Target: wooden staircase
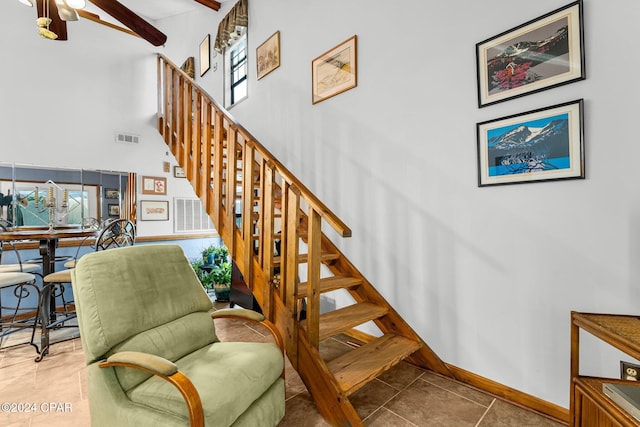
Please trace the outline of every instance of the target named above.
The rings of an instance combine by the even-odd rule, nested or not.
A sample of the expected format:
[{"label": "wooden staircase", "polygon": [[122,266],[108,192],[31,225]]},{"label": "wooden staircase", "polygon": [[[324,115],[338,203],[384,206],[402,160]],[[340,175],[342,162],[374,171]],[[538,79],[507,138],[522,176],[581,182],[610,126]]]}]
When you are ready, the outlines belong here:
[{"label": "wooden staircase", "polygon": [[[339,237],[351,237],[351,230],[292,174],[264,147],[189,77],[164,56],[158,55],[158,130],[182,167],[265,315],[276,325],[285,339],[288,358],[301,377],[325,419],[334,426],[363,426],[362,422],[349,400],[350,395],[378,376],[403,360],[449,377],[455,377],[447,367],[327,237],[322,228]],[[350,333],[356,326],[373,321],[381,333],[348,353],[329,361],[322,360],[319,348],[322,340],[341,333]],[[320,314],[320,294],[343,289],[353,297],[353,304],[327,313]],[[301,320],[302,299],[306,301],[306,319]],[[274,248],[276,240],[280,241],[280,255],[276,256]]]}]

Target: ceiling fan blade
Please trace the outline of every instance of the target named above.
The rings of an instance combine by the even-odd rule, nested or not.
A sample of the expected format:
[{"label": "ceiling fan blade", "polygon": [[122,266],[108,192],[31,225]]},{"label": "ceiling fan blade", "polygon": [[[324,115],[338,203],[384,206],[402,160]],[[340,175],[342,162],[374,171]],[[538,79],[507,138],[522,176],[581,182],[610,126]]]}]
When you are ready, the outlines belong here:
[{"label": "ceiling fan blade", "polygon": [[64,4],[56,3],[56,5],[58,9],[58,13],[60,17],[63,21],[77,21],[78,19],[78,14],[75,9],[72,8]]},{"label": "ceiling fan blade", "polygon": [[156,46],[161,46],[166,42],[167,36],[122,4],[116,0],[89,0],[94,4],[100,8],[144,39]]},{"label": "ceiling fan blade", "polygon": [[[67,29],[66,22],[61,19],[59,15],[57,6],[54,0],[49,0],[49,17],[52,21],[49,26],[49,30],[57,35],[57,40],[67,40]],[[44,17],[44,2],[48,0],[36,0],[38,17]]]},{"label": "ceiling fan blade", "polygon": [[98,15],[87,11],[86,10],[78,9],[77,12],[79,16],[83,18],[97,23],[122,32],[132,35],[136,37],[140,37],[141,36],[132,31],[127,28],[121,27],[109,22],[101,20]]}]

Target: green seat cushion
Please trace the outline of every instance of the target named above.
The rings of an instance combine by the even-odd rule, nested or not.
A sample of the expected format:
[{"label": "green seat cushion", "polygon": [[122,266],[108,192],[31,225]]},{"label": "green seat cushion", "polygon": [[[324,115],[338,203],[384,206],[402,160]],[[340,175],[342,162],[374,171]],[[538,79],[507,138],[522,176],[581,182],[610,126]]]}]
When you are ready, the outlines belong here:
[{"label": "green seat cushion", "polygon": [[[203,405],[206,425],[217,426],[230,426],[271,388],[278,381],[284,365],[283,357],[279,348],[273,343],[219,342],[207,346],[175,361],[179,370],[191,380],[198,391]],[[161,378],[154,376],[130,390],[127,394],[133,403],[176,414],[188,419],[188,412],[184,399],[175,387]],[[284,388],[282,394],[278,394],[274,401],[284,403]],[[281,405],[277,404],[272,410],[278,412]]]},{"label": "green seat cushion", "polygon": [[[136,351],[151,354],[162,357],[174,363],[187,354],[202,348],[218,340],[215,333],[214,323],[209,314],[205,312],[196,312],[182,317],[173,321],[139,333],[117,345],[106,356],[123,351]],[[149,378],[151,374],[141,370],[117,367],[116,374],[123,390],[127,391]]]}]

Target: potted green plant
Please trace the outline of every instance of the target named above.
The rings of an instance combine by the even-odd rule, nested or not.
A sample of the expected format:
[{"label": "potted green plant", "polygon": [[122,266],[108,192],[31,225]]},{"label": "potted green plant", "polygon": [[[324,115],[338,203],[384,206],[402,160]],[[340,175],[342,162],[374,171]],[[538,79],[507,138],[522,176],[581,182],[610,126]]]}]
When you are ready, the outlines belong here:
[{"label": "potted green plant", "polygon": [[196,259],[198,260],[192,260],[191,265],[195,272],[203,287],[207,290],[213,290],[213,279],[210,272],[205,269],[200,268],[201,266],[206,264],[202,260]]},{"label": "potted green plant", "polygon": [[231,262],[225,260],[214,266],[210,274],[210,276],[217,301],[229,301],[230,295],[231,284],[232,266]]},{"label": "potted green plant", "polygon": [[217,247],[212,245],[203,249],[201,253],[202,255],[202,260],[203,264],[213,265],[214,264],[214,260]]}]

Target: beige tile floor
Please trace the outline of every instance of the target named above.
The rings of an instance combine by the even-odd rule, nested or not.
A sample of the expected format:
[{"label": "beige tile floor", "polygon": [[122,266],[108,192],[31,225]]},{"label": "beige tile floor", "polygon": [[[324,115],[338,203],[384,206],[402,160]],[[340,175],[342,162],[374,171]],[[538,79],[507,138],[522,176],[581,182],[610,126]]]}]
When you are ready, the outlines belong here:
[{"label": "beige tile floor", "polygon": [[[367,426],[376,427],[396,426],[401,427],[420,426],[461,427],[465,426],[492,427],[558,426],[562,425],[530,411],[522,409],[482,392],[405,363],[402,363],[353,394],[352,402]],[[7,403],[26,403],[31,412],[0,412],[0,427],[69,426],[90,426],[90,419],[87,390],[87,381],[81,342],[78,337],[54,344],[48,356],[38,363],[34,363],[35,349],[28,344],[18,344],[19,338],[11,338],[0,351],[0,405]],[[286,414],[279,427],[329,426],[318,413],[304,385],[291,365],[287,361],[286,378]],[[217,330],[221,340],[254,341],[270,340],[265,329],[242,322],[221,319],[216,321]],[[328,360],[348,350],[352,338],[338,337],[323,341],[320,352]],[[69,333],[77,335],[74,328],[55,332],[54,339],[69,338]]]}]

